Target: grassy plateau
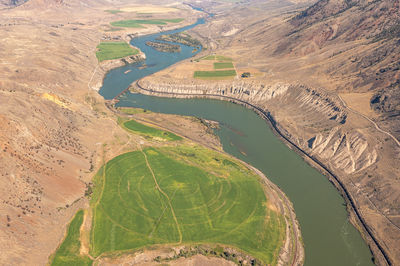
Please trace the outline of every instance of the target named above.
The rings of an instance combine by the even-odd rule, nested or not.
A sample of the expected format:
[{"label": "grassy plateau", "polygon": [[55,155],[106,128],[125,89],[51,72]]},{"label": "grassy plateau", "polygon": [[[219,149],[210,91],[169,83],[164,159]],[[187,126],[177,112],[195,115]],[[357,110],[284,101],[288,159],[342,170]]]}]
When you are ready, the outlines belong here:
[{"label": "grassy plateau", "polygon": [[285,235],[285,222],[281,215],[267,207],[267,199],[257,176],[239,163],[224,155],[199,146],[180,145],[172,147],[148,148],[123,154],[114,158],[105,164],[94,178],[95,188],[92,197],[91,204],[94,211],[91,234],[91,254],[95,256],[120,253],[158,244],[174,245],[200,243],[215,243],[234,247],[250,254],[267,264],[275,264]]},{"label": "grassy plateau", "polygon": [[106,60],[110,60],[122,58],[128,56],[137,54],[139,52],[138,50],[131,47],[128,43],[124,42],[101,42],[97,47],[97,49],[96,56],[99,62]]},{"label": "grassy plateau", "polygon": [[163,25],[167,25],[169,23],[178,23],[184,20],[181,18],[176,18],[174,19],[157,19],[137,20],[123,20],[112,22],[110,24],[115,27],[137,28],[143,28],[145,24]]},{"label": "grassy plateau", "polygon": [[74,217],[71,222],[68,228],[66,237],[56,252],[52,260],[51,265],[55,266],[82,265],[92,265],[92,260],[88,257],[80,255],[80,249],[81,245],[80,240],[80,228],[82,224],[84,214],[83,210],[79,210]]}]

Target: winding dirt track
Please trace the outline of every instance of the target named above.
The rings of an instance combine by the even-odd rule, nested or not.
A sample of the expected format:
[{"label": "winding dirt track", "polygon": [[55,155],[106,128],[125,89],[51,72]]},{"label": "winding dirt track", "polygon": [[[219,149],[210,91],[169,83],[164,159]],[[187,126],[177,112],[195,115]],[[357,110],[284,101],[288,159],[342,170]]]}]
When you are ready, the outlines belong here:
[{"label": "winding dirt track", "polygon": [[361,113],[349,107],[346,103],[341,97],[339,94],[338,96],[340,100],[344,106],[346,108],[350,111],[364,118],[370,122],[374,125],[376,129],[382,133],[383,133],[392,138],[399,147],[400,147],[400,143],[391,133],[386,131],[382,129],[372,120],[368,117]]},{"label": "winding dirt track", "polygon": [[373,243],[379,251],[387,265],[393,265],[390,258],[385,250],[366,223],[355,203],[351,195],[344,185],[340,180],[329,168],[316,158],[298,146],[285,135],[278,127],[276,122],[269,112],[248,102],[228,96],[216,94],[200,94],[178,93],[173,93],[153,90],[144,88],[139,84],[140,80],[135,82],[137,89],[142,90],[145,94],[147,93],[159,95],[159,96],[174,97],[178,96],[198,98],[210,98],[230,101],[234,103],[242,105],[253,110],[269,123],[274,131],[284,140],[293,148],[303,156],[309,159],[319,166],[321,170],[322,170],[336,182],[334,182],[342,193],[342,195],[355,215],[359,223],[358,223],[367,234],[367,235],[371,240],[371,244]]}]

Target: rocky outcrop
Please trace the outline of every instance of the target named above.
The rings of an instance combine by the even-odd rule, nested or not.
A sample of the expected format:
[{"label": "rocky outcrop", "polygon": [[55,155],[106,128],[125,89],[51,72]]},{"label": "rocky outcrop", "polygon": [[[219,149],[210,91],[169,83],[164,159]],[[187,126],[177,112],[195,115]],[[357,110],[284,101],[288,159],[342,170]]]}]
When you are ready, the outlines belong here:
[{"label": "rocky outcrop", "polygon": [[[232,83],[208,84],[195,83],[189,84],[174,84],[169,82],[161,83],[153,83],[148,79],[139,82],[140,87],[134,87],[142,93],[153,95],[161,95],[168,94],[174,97],[213,97],[224,96],[245,101],[253,104],[272,114],[279,125],[282,120],[287,120],[301,115],[306,120],[292,128],[283,126],[288,136],[299,146],[322,159],[328,161],[331,168],[348,174],[359,171],[373,164],[377,158],[377,154],[374,148],[369,146],[364,136],[356,130],[348,130],[343,128],[347,118],[347,113],[339,101],[320,90],[314,89],[299,85],[288,85],[282,84],[268,85],[257,83],[236,82]],[[284,110],[279,106],[285,106]]]},{"label": "rocky outcrop", "polygon": [[100,68],[105,72],[106,72],[114,68],[120,67],[126,65],[136,63],[142,61],[144,61],[146,57],[144,53],[140,52],[139,54],[128,56],[120,59],[110,60],[104,61],[99,64]]}]

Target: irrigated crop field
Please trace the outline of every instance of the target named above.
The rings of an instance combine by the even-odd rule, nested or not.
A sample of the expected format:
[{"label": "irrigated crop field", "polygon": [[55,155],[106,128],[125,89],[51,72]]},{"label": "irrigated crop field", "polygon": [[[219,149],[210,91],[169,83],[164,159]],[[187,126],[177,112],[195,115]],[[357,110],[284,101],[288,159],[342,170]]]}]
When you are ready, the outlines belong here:
[{"label": "irrigated crop field", "polygon": [[[235,77],[237,73],[234,67],[232,58],[220,55],[210,55],[194,60],[199,68],[202,69],[194,71],[193,77],[200,79],[213,79],[211,80],[219,79],[223,79]],[[204,69],[206,66],[209,70]]]},{"label": "irrigated crop field", "polygon": [[58,249],[51,261],[51,265],[57,266],[80,265],[91,265],[92,261],[89,257],[81,256],[79,251],[81,246],[80,237],[80,228],[82,224],[84,214],[83,210],[79,210],[76,214],[72,220],[68,228],[66,237]]},{"label": "irrigated crop field", "polygon": [[232,62],[215,62],[214,65],[214,69],[233,69],[234,67]]},{"label": "irrigated crop field", "polygon": [[119,27],[136,28],[143,28],[145,24],[162,25],[166,25],[169,23],[178,23],[184,20],[181,18],[176,18],[174,19],[157,19],[137,20],[124,20],[112,22],[110,24],[115,27]]},{"label": "irrigated crop field", "polygon": [[96,56],[100,62],[106,60],[111,60],[121,58],[128,56],[137,54],[138,50],[131,47],[128,43],[124,42],[101,42],[97,47],[98,51],[96,52]]},{"label": "irrigated crop field", "polygon": [[150,148],[123,154],[106,163],[94,179],[95,185],[92,201],[94,212],[91,236],[91,255],[96,256],[121,251],[133,250],[157,244],[173,244],[213,243],[233,246],[248,253],[268,264],[275,264],[285,235],[285,222],[281,215],[267,207],[267,201],[261,184],[255,174],[231,158],[198,146],[181,146],[172,147]]},{"label": "irrigated crop field", "polygon": [[142,135],[147,136],[154,138],[159,138],[164,139],[170,141],[181,140],[182,138],[168,131],[166,131],[147,126],[134,120],[130,120],[128,121],[123,123],[123,127],[124,127],[129,130]]},{"label": "irrigated crop field", "polygon": [[236,75],[236,71],[234,70],[217,70],[215,71],[195,71],[194,73],[194,77],[197,78],[214,78],[227,77],[231,77]]}]

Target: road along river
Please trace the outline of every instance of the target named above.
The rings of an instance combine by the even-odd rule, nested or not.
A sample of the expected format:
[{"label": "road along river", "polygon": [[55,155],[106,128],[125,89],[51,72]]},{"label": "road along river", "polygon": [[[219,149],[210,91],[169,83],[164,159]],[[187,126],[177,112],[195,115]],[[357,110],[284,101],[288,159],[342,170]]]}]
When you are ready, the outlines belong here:
[{"label": "road along river", "polygon": [[[371,254],[360,234],[349,222],[344,200],[328,179],[305,162],[298,154],[287,147],[273,132],[266,122],[253,111],[239,105],[224,101],[207,99],[178,99],[149,96],[127,92],[119,97],[118,107],[138,107],[156,112],[200,117],[206,119],[220,122],[220,129],[216,130],[226,152],[252,165],[262,171],[265,175],[282,189],[292,202],[301,228],[305,249],[305,265],[372,265]],[[176,30],[134,38],[130,43],[143,51],[146,55],[146,61],[138,64],[129,65],[111,70],[106,76],[102,87],[99,92],[105,99],[112,99],[128,88],[133,82],[163,69],[175,63],[191,57],[200,51],[193,52],[193,48],[181,44],[181,53],[168,53],[160,52],[144,44],[148,41],[153,41],[162,34],[168,34],[188,30],[200,24],[206,23],[204,19],[199,19],[195,24]]]}]

